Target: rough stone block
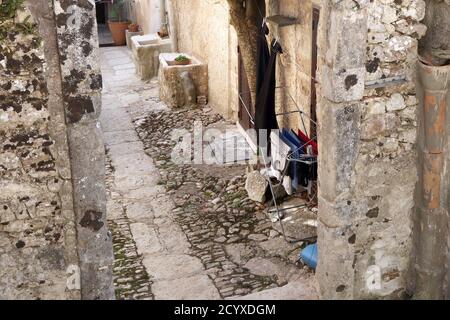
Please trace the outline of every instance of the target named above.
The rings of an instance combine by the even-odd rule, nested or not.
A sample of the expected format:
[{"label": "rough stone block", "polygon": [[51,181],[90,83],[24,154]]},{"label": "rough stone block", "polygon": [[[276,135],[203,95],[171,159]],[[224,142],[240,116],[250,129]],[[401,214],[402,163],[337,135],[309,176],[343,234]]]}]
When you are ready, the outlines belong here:
[{"label": "rough stone block", "polygon": [[165,52],[170,52],[171,48],[171,43],[170,39],[161,39],[158,34],[149,34],[147,35],[131,37],[133,61],[136,67],[136,72],[142,80],[147,80],[153,77],[157,76],[160,61],[159,58],[159,54]]},{"label": "rough stone block", "polygon": [[[188,96],[192,94],[192,90],[188,88],[193,84],[195,88],[196,96],[208,96],[208,66],[194,57],[184,54],[183,55],[191,59],[191,63],[187,65],[168,65],[181,53],[164,53],[159,56],[160,64],[159,75],[160,95],[160,99],[165,102],[168,106],[176,108],[191,104],[196,104],[196,101],[189,101]],[[191,79],[186,79],[187,77]]]},{"label": "rough stone block", "polygon": [[318,228],[318,264],[316,272],[316,277],[320,285],[320,294],[322,299],[353,299],[354,269],[353,263],[355,254],[353,246],[349,245],[349,238],[353,232],[348,227],[340,228],[329,228],[319,221]]},{"label": "rough stone block", "polygon": [[246,190],[250,199],[254,201],[264,203],[267,197],[265,197],[268,185],[268,182],[265,177],[261,175],[259,171],[253,171],[247,175],[245,187]]},{"label": "rough stone block", "polygon": [[133,32],[126,30],[126,44],[129,50],[130,49],[131,51],[132,47],[132,43],[131,38],[134,36],[142,36],[144,34],[143,31]]},{"label": "rough stone block", "polygon": [[319,127],[318,140],[321,150],[325,150],[318,159],[319,177],[327,177],[319,180],[319,192],[321,196],[328,200],[336,199],[339,196],[349,192],[354,184],[354,166],[358,155],[358,151],[360,140],[360,104],[337,104],[323,99],[318,112],[319,123],[326,123],[327,127]]},{"label": "rough stone block", "polygon": [[[365,74],[367,31],[363,32],[360,30],[367,30],[367,12],[363,10],[356,11],[352,10],[342,10],[332,9],[330,15],[330,20],[328,28],[327,40],[328,46],[327,51],[324,55],[324,64],[322,72],[322,92],[330,101],[339,102],[358,100],[362,98],[364,90]],[[353,36],[349,37],[350,33]]]}]

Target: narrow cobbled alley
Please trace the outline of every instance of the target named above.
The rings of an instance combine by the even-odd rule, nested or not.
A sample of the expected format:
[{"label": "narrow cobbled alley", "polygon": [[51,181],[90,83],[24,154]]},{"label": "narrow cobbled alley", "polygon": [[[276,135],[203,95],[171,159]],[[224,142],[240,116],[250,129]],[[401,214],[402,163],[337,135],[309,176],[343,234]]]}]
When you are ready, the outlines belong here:
[{"label": "narrow cobbled alley", "polygon": [[306,267],[296,262],[301,244],[287,244],[264,212],[264,207],[248,199],[245,190],[245,165],[176,165],[171,160],[171,153],[175,142],[171,141],[171,131],[176,128],[192,129],[194,121],[202,121],[203,126],[226,122],[218,115],[213,113],[209,107],[193,109],[170,110],[158,98],[158,84],[156,79],[144,82],[137,79],[129,51],[125,48],[101,48],[101,58],[104,88],[101,122],[103,128],[107,155],[108,220],[113,239],[115,260],[114,269],[114,280],[117,299],[218,299],[229,298],[262,299],[316,299],[313,281],[313,273]]}]

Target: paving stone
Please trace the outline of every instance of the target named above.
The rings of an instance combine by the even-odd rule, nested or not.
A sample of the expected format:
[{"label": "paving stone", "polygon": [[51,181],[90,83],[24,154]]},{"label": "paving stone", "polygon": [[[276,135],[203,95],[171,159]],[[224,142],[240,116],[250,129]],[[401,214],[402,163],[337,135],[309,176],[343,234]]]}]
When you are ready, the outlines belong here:
[{"label": "paving stone", "polygon": [[162,251],[162,246],[159,239],[158,235],[154,229],[150,226],[144,223],[133,223],[129,225],[133,236],[133,238],[136,244],[137,250],[139,254],[146,256]]},{"label": "paving stone", "polygon": [[200,260],[194,257],[187,255],[182,255],[167,254],[165,255],[156,255],[148,256],[144,258],[143,263],[147,270],[152,276],[154,280],[167,280],[178,279],[188,277],[200,273],[204,270]]},{"label": "paving stone", "polygon": [[195,275],[195,276],[184,278],[165,281],[158,281],[154,283],[153,290],[156,299],[167,300],[214,300],[221,299],[221,296],[207,275]]}]

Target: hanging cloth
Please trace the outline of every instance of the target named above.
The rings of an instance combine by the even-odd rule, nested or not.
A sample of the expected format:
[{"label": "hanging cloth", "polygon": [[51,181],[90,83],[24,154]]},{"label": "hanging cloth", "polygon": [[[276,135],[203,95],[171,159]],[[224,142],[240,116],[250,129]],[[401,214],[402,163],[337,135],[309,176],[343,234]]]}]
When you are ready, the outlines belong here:
[{"label": "hanging cloth", "polygon": [[305,147],[305,152],[308,145],[312,146],[313,152],[314,155],[318,155],[318,147],[317,142],[312,139],[311,139],[299,129],[297,133],[301,140],[306,144]]},{"label": "hanging cloth", "polygon": [[[280,45],[277,41],[273,41],[271,47],[271,53],[260,92],[256,99],[256,104],[255,127],[258,133],[258,144],[263,148],[270,148],[269,137],[271,129],[278,129],[278,125],[275,110],[275,99],[276,77],[276,65],[277,55],[283,51]],[[268,134],[264,137],[266,141],[259,141],[259,130],[266,129]]]},{"label": "hanging cloth", "polygon": [[261,27],[258,34],[257,41],[257,73],[256,78],[257,76],[256,94],[256,98],[260,94],[263,84],[267,67],[269,62],[270,57],[270,53],[266,37],[269,33],[269,29],[266,23],[264,22]]},{"label": "hanging cloth", "polygon": [[[283,128],[280,134],[280,138],[283,142],[289,146],[291,151],[291,155],[293,159],[299,159],[302,152],[300,148],[300,144],[291,134],[289,130]],[[299,172],[299,163],[295,161],[291,161],[289,165],[288,173],[291,178],[292,186],[293,189],[297,191],[299,184],[301,184]]]},{"label": "hanging cloth", "polygon": [[279,130],[274,130],[270,133],[271,147],[271,160],[272,166],[275,170],[284,171],[285,167],[290,150],[290,147],[286,144],[280,139],[280,134]]}]

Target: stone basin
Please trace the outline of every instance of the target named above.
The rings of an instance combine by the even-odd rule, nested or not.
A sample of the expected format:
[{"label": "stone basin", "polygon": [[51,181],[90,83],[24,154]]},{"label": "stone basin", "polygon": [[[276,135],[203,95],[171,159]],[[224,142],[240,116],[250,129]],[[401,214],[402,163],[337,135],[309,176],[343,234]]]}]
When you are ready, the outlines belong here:
[{"label": "stone basin", "polygon": [[[206,101],[208,96],[208,66],[197,58],[191,55],[184,53],[179,53],[169,52],[167,53],[161,53],[159,57],[160,63],[159,71],[160,95],[160,99],[166,103],[170,107],[178,108],[189,105],[198,104],[201,100],[203,105]],[[190,59],[190,63],[186,65],[174,65],[173,63],[178,55],[183,55]]]},{"label": "stone basin", "polygon": [[162,39],[157,33],[153,34],[139,35],[131,37],[131,46],[133,61],[136,67],[136,72],[142,80],[146,80],[150,79],[158,74],[159,62],[159,54],[163,52],[171,52],[171,42],[170,38],[166,38]]},{"label": "stone basin", "polygon": [[127,46],[131,51],[132,47],[132,43],[131,38],[135,36],[139,36],[143,35],[143,31],[132,32],[128,30],[126,30],[126,42]]}]

